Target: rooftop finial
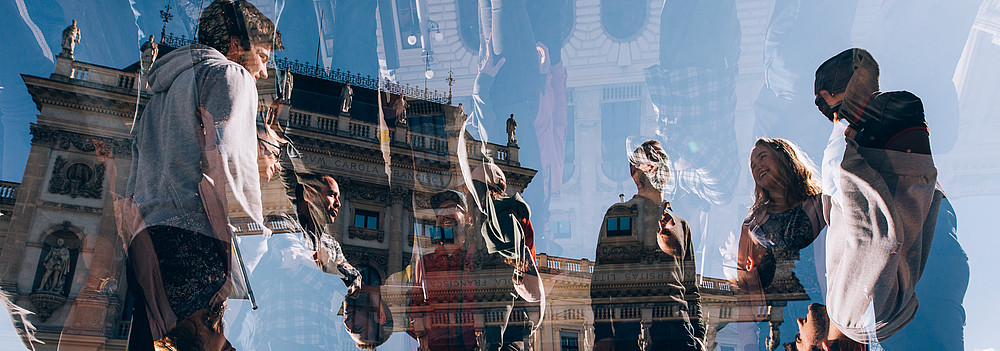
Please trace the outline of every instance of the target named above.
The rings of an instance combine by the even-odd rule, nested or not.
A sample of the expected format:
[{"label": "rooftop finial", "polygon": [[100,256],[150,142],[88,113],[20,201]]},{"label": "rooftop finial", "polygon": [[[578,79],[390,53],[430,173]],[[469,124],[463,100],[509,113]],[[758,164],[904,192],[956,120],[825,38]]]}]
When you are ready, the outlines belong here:
[{"label": "rooftop finial", "polygon": [[166,34],[165,32],[167,23],[172,19],[174,15],[170,13],[171,7],[169,3],[165,6],[165,10],[160,10],[160,16],[163,21],[163,26],[161,30],[161,41],[163,40]]},{"label": "rooftop finial", "polygon": [[453,71],[449,69],[449,75],[447,79],[446,79],[448,83],[449,88],[448,99],[448,104],[451,105],[452,103],[452,88],[455,80],[453,77]]}]

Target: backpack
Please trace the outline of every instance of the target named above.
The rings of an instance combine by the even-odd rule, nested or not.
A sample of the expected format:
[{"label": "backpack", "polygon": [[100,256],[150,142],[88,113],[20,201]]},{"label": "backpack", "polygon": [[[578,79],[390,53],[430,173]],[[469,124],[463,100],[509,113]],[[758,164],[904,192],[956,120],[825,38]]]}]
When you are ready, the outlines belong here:
[{"label": "backpack", "polygon": [[847,119],[853,129],[859,132],[854,139],[861,146],[871,148],[885,149],[926,154],[930,154],[929,132],[925,118],[923,106],[920,98],[908,91],[893,91],[891,92],[874,92],[854,112],[842,107],[839,115]]}]

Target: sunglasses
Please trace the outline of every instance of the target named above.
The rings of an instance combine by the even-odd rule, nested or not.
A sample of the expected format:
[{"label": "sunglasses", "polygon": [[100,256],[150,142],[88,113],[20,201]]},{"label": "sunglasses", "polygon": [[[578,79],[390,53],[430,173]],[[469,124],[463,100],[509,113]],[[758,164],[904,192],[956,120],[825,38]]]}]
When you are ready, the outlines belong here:
[{"label": "sunglasses", "polygon": [[[257,139],[259,144],[268,154],[268,156],[271,156],[278,157],[280,154],[281,147],[273,143],[267,141],[259,137]],[[266,146],[270,146],[273,147],[273,148],[278,151],[272,151]]]}]

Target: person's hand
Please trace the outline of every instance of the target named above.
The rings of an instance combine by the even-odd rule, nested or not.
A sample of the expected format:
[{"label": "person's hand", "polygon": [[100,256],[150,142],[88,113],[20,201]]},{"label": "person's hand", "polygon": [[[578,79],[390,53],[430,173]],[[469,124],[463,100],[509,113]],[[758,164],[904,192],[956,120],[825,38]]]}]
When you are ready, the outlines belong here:
[{"label": "person's hand", "polygon": [[505,58],[501,58],[497,59],[497,55],[493,54],[492,48],[489,42],[487,40],[487,59],[480,68],[480,72],[490,76],[495,77],[498,72],[505,62]]},{"label": "person's hand", "polygon": [[359,271],[347,262],[345,261],[338,264],[337,268],[344,276],[343,280],[348,289],[347,293],[347,297],[356,297],[360,293],[362,285],[361,275]]}]

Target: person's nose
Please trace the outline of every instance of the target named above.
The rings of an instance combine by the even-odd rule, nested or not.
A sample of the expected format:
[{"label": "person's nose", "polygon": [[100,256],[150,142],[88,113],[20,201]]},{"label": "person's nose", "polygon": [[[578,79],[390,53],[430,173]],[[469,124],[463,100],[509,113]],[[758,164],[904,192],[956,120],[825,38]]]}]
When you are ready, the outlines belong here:
[{"label": "person's nose", "polygon": [[267,70],[265,66],[264,68],[260,70],[259,77],[259,79],[268,79]]}]

